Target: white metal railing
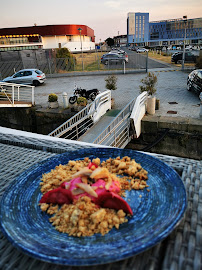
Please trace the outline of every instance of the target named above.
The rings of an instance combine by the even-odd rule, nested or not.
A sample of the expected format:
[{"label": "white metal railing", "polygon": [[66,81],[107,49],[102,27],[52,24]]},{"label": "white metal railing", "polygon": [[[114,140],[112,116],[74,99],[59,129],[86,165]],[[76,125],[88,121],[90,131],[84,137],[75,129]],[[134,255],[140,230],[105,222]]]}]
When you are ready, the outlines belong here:
[{"label": "white metal railing", "polygon": [[[92,143],[97,144],[116,147],[123,148],[129,143],[131,139],[131,134],[132,136],[135,131],[136,134],[140,134],[141,130],[141,120],[145,114],[145,110],[147,98],[147,92],[141,93],[138,97],[133,99],[116,117],[105,129]],[[131,127],[131,118],[134,119],[134,123]],[[132,127],[132,131],[131,133],[131,129]]]},{"label": "white metal railing", "polygon": [[105,145],[115,147],[124,148],[128,143],[131,139],[130,132],[130,116],[134,106],[136,97],[129,104],[125,106],[125,107],[115,118],[103,131],[93,142],[95,144]]},{"label": "white metal railing", "polygon": [[20,84],[15,84],[11,83],[3,82],[0,81],[0,100],[2,107],[4,104],[8,104],[12,106],[18,105],[21,103],[27,104],[25,103],[31,103],[31,105],[34,105],[35,101],[34,100],[34,91],[35,87],[33,86],[26,85]]},{"label": "white metal railing", "polygon": [[49,136],[58,137],[68,138],[69,139],[76,140],[83,134],[96,122],[101,118],[101,116],[105,114],[107,110],[111,109],[111,91],[107,90],[97,96],[95,100],[91,103],[89,104],[76,114],[49,134],[48,133]]},{"label": "white metal railing", "polygon": [[131,127],[135,134],[137,139],[140,136],[141,132],[141,121],[143,117],[145,114],[146,110],[146,106],[147,98],[148,96],[146,91],[145,91],[137,97],[133,110],[130,117],[130,121]]}]

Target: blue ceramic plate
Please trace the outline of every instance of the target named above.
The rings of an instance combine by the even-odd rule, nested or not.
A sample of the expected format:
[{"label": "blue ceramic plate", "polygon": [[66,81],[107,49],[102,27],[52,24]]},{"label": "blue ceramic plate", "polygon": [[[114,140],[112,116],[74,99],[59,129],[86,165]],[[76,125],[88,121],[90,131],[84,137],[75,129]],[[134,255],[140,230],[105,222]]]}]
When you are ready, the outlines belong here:
[{"label": "blue ceramic plate", "polygon": [[[150,156],[136,151],[111,148],[91,148],[65,153],[46,160],[31,167],[15,179],[3,195],[1,202],[0,215],[2,231],[11,242],[15,246],[27,254],[32,256],[38,259],[57,264],[72,265],[89,265],[102,264],[121,260],[139,253],[155,245],[166,237],[172,231],[182,218],[187,205],[185,188],[178,174],[170,167],[156,158]],[[128,156],[135,159],[143,168],[147,170],[149,179],[147,182],[149,186],[150,192],[145,189],[142,191],[135,191],[127,192],[126,199],[130,205],[134,214],[128,223],[122,224],[119,229],[113,229],[103,237],[99,234],[89,237],[76,238],[57,232],[48,220],[49,216],[40,210],[38,203],[41,197],[39,185],[42,174],[54,169],[56,165],[65,164],[70,160],[82,159],[86,157],[92,158],[97,157],[104,161],[110,157],[114,158],[118,156]]]}]

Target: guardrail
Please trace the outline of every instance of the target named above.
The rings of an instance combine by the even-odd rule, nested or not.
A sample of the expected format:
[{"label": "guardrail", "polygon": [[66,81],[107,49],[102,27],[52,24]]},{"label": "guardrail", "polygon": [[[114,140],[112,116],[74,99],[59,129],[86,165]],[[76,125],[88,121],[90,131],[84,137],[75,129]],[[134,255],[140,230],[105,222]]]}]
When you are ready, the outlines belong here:
[{"label": "guardrail", "polygon": [[34,97],[34,91],[35,87],[33,86],[25,85],[21,84],[17,84],[2,82],[0,80],[0,107],[27,107],[31,106],[35,104]]},{"label": "guardrail", "polygon": [[82,135],[95,123],[101,118],[101,116],[105,114],[107,110],[111,109],[111,91],[108,90],[98,95],[94,101],[86,106],[85,108],[80,111],[49,134],[48,135],[50,136],[67,138],[72,140],[76,140]]}]

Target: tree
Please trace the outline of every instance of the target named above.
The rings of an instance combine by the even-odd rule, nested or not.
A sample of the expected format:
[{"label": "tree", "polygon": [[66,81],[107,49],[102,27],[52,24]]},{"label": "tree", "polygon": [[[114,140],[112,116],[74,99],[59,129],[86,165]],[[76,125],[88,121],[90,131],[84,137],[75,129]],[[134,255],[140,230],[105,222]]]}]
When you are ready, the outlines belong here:
[{"label": "tree", "polygon": [[140,86],[140,93],[144,93],[142,92],[147,91],[149,96],[151,95],[152,96],[156,91],[155,84],[156,86],[157,81],[157,77],[154,73],[150,72],[149,72],[145,78],[141,80],[141,81],[143,85]]},{"label": "tree", "polygon": [[68,48],[58,48],[56,52],[56,57],[59,58],[66,58],[71,57],[71,54]]},{"label": "tree", "polygon": [[74,70],[74,64],[76,64],[76,59],[69,50],[68,48],[58,48],[56,52],[56,58],[60,58],[61,59],[60,62],[61,62],[60,64],[61,68],[63,68],[65,70]]},{"label": "tree", "polygon": [[110,75],[105,79],[106,83],[106,88],[110,90],[116,90],[117,88],[117,84],[116,86],[117,81],[117,77],[114,75]]},{"label": "tree", "polygon": [[109,37],[110,38],[108,38],[104,41],[106,42],[109,47],[110,45],[110,47],[114,45],[114,40],[113,39]]}]

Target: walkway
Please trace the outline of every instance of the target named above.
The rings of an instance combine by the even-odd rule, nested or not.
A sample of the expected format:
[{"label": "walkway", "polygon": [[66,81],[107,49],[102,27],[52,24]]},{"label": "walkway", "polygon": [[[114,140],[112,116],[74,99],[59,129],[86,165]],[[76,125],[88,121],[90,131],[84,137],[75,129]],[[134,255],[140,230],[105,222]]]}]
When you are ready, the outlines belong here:
[{"label": "walkway", "polygon": [[[186,82],[189,71],[181,72],[183,71],[172,68],[149,70],[155,72],[158,78],[156,95],[160,100],[160,110],[156,112],[159,115],[173,117],[179,116],[180,117],[185,117],[198,118],[200,109],[199,106],[199,98],[192,92],[188,92],[186,89]],[[77,83],[78,87],[82,87],[88,89],[97,88],[103,92],[105,89],[105,79],[107,75],[99,75],[93,73],[92,75],[69,77],[62,76],[53,78],[48,78],[45,85],[35,88],[35,96],[36,104],[40,105],[44,108],[47,108],[47,99],[49,92],[54,91],[58,96],[59,103],[62,108],[63,101],[62,94],[65,91],[69,96],[72,94],[75,82]],[[117,90],[112,91],[112,96],[115,100],[115,107],[113,108],[120,110],[126,106],[130,100],[139,95],[139,86],[141,83],[141,79],[145,77],[147,73],[134,73],[132,74],[117,74]],[[167,111],[173,111],[178,112],[175,114],[168,114]],[[168,102],[176,102],[171,104]]]},{"label": "walkway", "polygon": [[108,112],[95,124],[95,125],[88,130],[85,134],[80,137],[78,141],[86,142],[91,143],[98,137],[105,127],[106,127],[112,122],[116,115],[120,111],[116,110],[112,110]]}]

